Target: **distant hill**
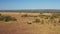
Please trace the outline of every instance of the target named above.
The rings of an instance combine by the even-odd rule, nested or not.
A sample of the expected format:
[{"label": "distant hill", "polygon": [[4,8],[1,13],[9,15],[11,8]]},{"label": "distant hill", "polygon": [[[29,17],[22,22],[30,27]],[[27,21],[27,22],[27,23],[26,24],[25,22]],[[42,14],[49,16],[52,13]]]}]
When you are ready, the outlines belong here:
[{"label": "distant hill", "polygon": [[38,12],[36,13],[41,12],[53,13],[60,13],[60,10],[58,9],[39,9],[41,10],[38,9],[36,10],[0,10],[0,12],[34,12],[32,13]]}]

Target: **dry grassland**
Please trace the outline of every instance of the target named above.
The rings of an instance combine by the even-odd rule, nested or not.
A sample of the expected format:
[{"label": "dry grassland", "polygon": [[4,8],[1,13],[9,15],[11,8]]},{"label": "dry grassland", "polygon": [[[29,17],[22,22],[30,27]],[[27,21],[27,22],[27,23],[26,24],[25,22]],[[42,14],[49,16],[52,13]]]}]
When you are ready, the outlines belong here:
[{"label": "dry grassland", "polygon": [[0,12],[0,15],[1,13],[4,17],[6,15],[7,16],[11,16],[16,18],[18,20],[14,21],[10,21],[6,22],[4,21],[0,21],[0,34],[60,34],[60,14],[56,13],[25,13],[11,12]]}]

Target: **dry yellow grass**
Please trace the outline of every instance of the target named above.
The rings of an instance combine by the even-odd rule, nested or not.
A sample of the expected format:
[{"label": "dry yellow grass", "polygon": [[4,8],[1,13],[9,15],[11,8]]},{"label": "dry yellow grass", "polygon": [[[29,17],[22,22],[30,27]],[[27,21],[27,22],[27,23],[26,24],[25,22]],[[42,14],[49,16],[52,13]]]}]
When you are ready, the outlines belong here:
[{"label": "dry yellow grass", "polygon": [[[17,18],[17,21],[13,21],[7,22],[0,21],[0,34],[60,34],[60,24],[59,23],[53,24],[55,23],[51,22],[51,19],[49,22],[49,19],[44,19],[46,18],[42,16],[44,18],[41,18],[41,15],[40,13],[20,13],[16,12],[18,13],[14,12],[0,12],[2,15],[9,15],[14,17]],[[44,20],[44,23],[43,24],[39,23],[36,23],[32,22],[36,19]],[[36,17],[21,17],[22,15],[26,15],[25,14],[34,16],[38,16]],[[58,18],[53,19],[56,21],[54,22],[58,22],[60,17]],[[49,15],[51,16],[53,14],[49,13],[44,13],[44,15],[50,14]],[[30,22],[33,24],[28,24]]]}]

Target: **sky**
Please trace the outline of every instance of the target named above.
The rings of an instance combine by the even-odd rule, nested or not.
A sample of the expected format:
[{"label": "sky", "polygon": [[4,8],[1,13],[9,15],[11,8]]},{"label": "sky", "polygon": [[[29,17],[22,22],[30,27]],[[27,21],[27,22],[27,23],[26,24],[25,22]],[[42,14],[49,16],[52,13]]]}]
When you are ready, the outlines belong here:
[{"label": "sky", "polygon": [[18,10],[31,9],[60,9],[60,0],[0,0],[0,10]]}]

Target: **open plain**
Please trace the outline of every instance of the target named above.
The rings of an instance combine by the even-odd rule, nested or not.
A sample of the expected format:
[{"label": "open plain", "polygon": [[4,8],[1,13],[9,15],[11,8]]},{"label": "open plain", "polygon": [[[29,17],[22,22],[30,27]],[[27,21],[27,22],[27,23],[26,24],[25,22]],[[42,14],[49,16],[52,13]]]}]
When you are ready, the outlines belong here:
[{"label": "open plain", "polygon": [[9,16],[13,17],[17,19],[16,21],[10,21],[6,22],[4,21],[0,21],[0,34],[60,34],[60,13],[28,13],[20,12],[22,13],[18,12],[0,12],[1,15],[5,16]]}]

